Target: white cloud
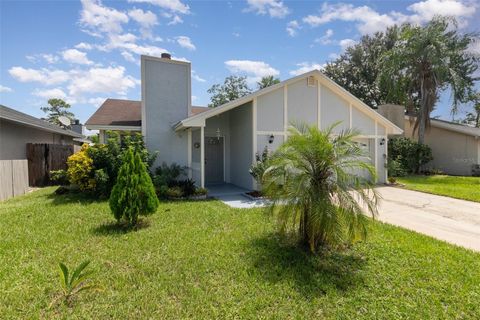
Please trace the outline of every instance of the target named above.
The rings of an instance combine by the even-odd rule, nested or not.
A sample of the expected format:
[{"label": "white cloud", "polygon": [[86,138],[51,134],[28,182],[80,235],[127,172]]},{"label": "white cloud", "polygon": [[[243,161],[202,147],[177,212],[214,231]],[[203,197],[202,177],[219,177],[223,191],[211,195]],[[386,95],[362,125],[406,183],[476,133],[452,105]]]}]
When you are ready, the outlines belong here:
[{"label": "white cloud", "polygon": [[69,49],[64,51],[63,50],[62,55],[64,60],[71,63],[88,65],[93,64],[93,62],[87,58],[87,54],[76,49]]},{"label": "white cloud", "polygon": [[126,51],[122,51],[121,54],[125,59],[126,60],[130,62],[137,63],[139,62],[137,58],[136,60],[135,58],[131,53]]},{"label": "white cloud", "polygon": [[80,23],[91,35],[98,36],[102,36],[101,33],[121,33],[123,29],[121,24],[128,23],[129,19],[125,13],[109,7],[103,6],[100,0],[81,0],[82,8],[80,15]]},{"label": "white cloud", "polygon": [[133,9],[128,12],[129,16],[134,20],[141,26],[141,30],[140,30],[142,34],[145,38],[148,38],[152,36],[152,32],[151,30],[154,26],[158,24],[158,20],[157,17],[153,12],[149,11],[144,11],[140,9]]},{"label": "white cloud", "polygon": [[352,46],[358,42],[352,39],[343,39],[339,41],[339,44],[342,50],[342,52],[346,50],[348,47]]},{"label": "white cloud", "polygon": [[280,0],[246,0],[249,6],[244,10],[247,12],[254,12],[260,15],[264,15],[268,14],[271,18],[283,18],[291,12],[288,7],[284,5],[284,3]]},{"label": "white cloud", "polygon": [[301,29],[301,28],[297,20],[293,20],[289,22],[288,23],[286,29],[287,33],[292,37],[296,36],[298,34],[298,30]]},{"label": "white cloud", "polygon": [[166,24],[169,25],[175,25],[183,23],[183,19],[178,15],[174,15],[171,21]]},{"label": "white cloud", "polygon": [[339,3],[334,4],[324,3],[321,8],[320,14],[316,15],[308,15],[301,20],[312,27],[318,26],[338,20],[350,22],[357,22],[356,26],[361,34],[370,34],[378,31],[382,31],[395,24],[399,24],[408,22],[418,24],[424,23],[428,21],[436,15],[446,15],[455,17],[460,22],[460,26],[466,26],[466,19],[470,18],[475,13],[476,7],[473,3],[466,4],[458,0],[428,0],[415,3],[406,8],[414,14],[409,15],[394,11],[386,13],[380,13],[368,6],[354,6],[353,4]]},{"label": "white cloud", "polygon": [[0,86],[0,93],[14,92],[13,91],[10,87],[9,87],[1,85]]},{"label": "white cloud", "polygon": [[466,25],[465,21],[462,21],[463,19],[471,17],[476,12],[476,7],[473,3],[467,4],[457,0],[427,0],[411,4],[407,9],[415,13],[408,19],[412,22],[417,23],[423,23],[432,19],[435,15],[447,16],[451,16],[457,18],[460,25]]},{"label": "white cloud", "polygon": [[236,73],[247,76],[247,81],[252,84],[258,81],[265,76],[277,76],[280,74],[279,70],[272,67],[268,64],[262,61],[240,60],[230,60],[225,62],[226,67],[233,73]]},{"label": "white cloud", "polygon": [[33,95],[47,99],[54,98],[65,99],[67,96],[65,92],[60,88],[53,88],[51,89],[34,89],[36,90],[32,92]]},{"label": "white cloud", "polygon": [[59,57],[55,55],[51,54],[45,54],[41,55],[44,60],[48,63],[51,64],[55,63],[59,61]]},{"label": "white cloud", "polygon": [[199,82],[206,82],[206,80],[202,78],[193,70],[192,69],[191,75],[193,79]]},{"label": "white cloud", "polygon": [[176,39],[177,43],[182,47],[189,50],[193,51],[197,49],[196,48],[194,44],[192,43],[190,38],[186,36],[178,36]]},{"label": "white cloud", "polygon": [[75,46],[76,49],[89,50],[90,50],[94,47],[92,45],[84,42],[81,42],[76,45]]},{"label": "white cloud", "polygon": [[332,29],[327,29],[325,33],[322,37],[318,38],[315,39],[314,42],[317,43],[324,45],[326,45],[332,43],[332,41],[331,37],[332,37],[334,33]]},{"label": "white cloud", "polygon": [[302,62],[295,65],[298,67],[298,68],[289,72],[289,74],[293,76],[297,76],[313,70],[320,70],[324,68],[324,65],[319,64],[314,62]]},{"label": "white cloud", "polygon": [[126,95],[128,90],[139,84],[139,80],[125,74],[125,68],[119,65],[118,67],[92,68],[84,72],[73,73],[72,78],[68,86],[69,94],[75,97],[83,94],[100,93],[114,93],[124,95]]},{"label": "white cloud", "polygon": [[238,32],[233,32],[232,35],[237,38],[238,38],[242,35]]},{"label": "white cloud", "polygon": [[21,82],[40,82],[46,85],[52,85],[61,83],[66,82],[69,78],[69,74],[62,70],[53,70],[44,68],[42,69],[37,69],[25,68],[16,66],[9,69],[9,73],[12,77]]},{"label": "white cloud", "polygon": [[97,107],[101,105],[106,99],[107,98],[101,97],[94,97],[96,98],[91,98],[87,99],[87,103],[92,104]]},{"label": "white cloud", "polygon": [[168,11],[184,14],[189,14],[190,10],[189,6],[183,3],[179,0],[127,0],[130,2],[145,3],[149,3],[153,5],[155,5],[163,9],[170,10]]}]

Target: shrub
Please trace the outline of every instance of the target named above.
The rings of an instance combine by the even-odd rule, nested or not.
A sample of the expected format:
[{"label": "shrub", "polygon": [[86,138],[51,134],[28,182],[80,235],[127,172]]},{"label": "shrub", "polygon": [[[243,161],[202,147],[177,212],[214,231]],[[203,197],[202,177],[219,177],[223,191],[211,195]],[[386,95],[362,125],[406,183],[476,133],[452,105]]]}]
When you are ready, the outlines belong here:
[{"label": "shrub", "polygon": [[[407,173],[419,173],[421,168],[433,159],[432,153],[430,147],[427,145],[419,143],[408,138],[403,137],[401,138],[395,138],[390,140],[388,146],[389,162],[396,161],[400,164],[401,168]],[[395,171],[390,175],[394,175]],[[401,173],[401,170],[398,171]]]},{"label": "shrub", "polygon": [[154,182],[155,186],[158,187],[165,185],[169,187],[177,186],[179,177],[185,175],[185,168],[175,163],[168,165],[164,162],[160,166],[155,169]]},{"label": "shrub", "polygon": [[108,174],[106,173],[104,169],[98,169],[100,170],[95,170],[94,174],[95,186],[95,192],[98,196],[103,197],[108,197],[110,194],[110,182]]},{"label": "shrub", "polygon": [[206,195],[208,194],[208,190],[205,188],[197,188],[195,191],[195,195],[199,195],[198,196],[202,195]]},{"label": "shrub", "polygon": [[69,182],[68,175],[66,170],[54,170],[50,171],[50,180],[52,184],[58,185],[65,186],[69,184]]},{"label": "shrub", "polygon": [[146,215],[155,212],[159,204],[156,196],[154,187],[145,165],[142,161],[140,154],[129,148],[125,153],[123,159],[123,163],[119,171],[116,183],[110,195],[109,204],[112,212],[117,221],[123,218],[124,220],[133,225],[137,223],[139,215]]},{"label": "shrub", "polygon": [[268,166],[267,164],[269,156],[269,151],[267,147],[265,147],[262,153],[263,154],[256,153],[256,160],[254,164],[250,167],[249,172],[252,177],[256,180],[258,188],[259,187],[261,187],[264,173],[266,169]]},{"label": "shrub", "polygon": [[196,190],[195,181],[191,179],[184,179],[186,180],[181,180],[176,183],[178,183],[178,187],[180,187],[184,196],[187,197],[194,195]]},{"label": "shrub", "polygon": [[76,185],[83,191],[90,191],[94,190],[95,186],[95,180],[93,176],[93,160],[88,156],[87,151],[89,147],[88,144],[84,144],[80,151],[70,156],[67,160],[67,164],[68,168],[67,172],[70,183]]},{"label": "shrub", "polygon": [[391,184],[395,184],[396,182],[396,178],[392,176],[388,177],[388,182]]},{"label": "shrub", "polygon": [[173,198],[171,199],[180,198],[184,196],[184,194],[181,187],[177,186],[174,186],[167,189],[166,194],[168,198]]},{"label": "shrub", "polygon": [[399,160],[390,159],[388,162],[387,167],[388,165],[388,175],[392,177],[402,177],[407,175],[408,174],[407,170],[403,167],[401,162]]}]

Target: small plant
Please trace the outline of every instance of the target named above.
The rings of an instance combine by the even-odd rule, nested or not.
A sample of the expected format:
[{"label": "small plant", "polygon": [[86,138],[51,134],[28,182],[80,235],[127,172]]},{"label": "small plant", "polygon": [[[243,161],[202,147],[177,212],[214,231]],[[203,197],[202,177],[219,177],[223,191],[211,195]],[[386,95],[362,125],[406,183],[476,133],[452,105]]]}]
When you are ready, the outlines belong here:
[{"label": "small plant", "polygon": [[195,181],[191,179],[184,179],[186,180],[182,180],[178,181],[178,185],[182,190],[183,194],[185,197],[189,197],[195,194],[195,188],[196,190]]},{"label": "small plant", "polygon": [[181,176],[185,175],[185,168],[175,163],[168,165],[164,162],[162,165],[156,168],[154,178],[154,183],[157,188],[164,185],[171,187],[178,185],[178,180]]},{"label": "small plant", "polygon": [[267,147],[265,147],[262,153],[263,154],[256,153],[256,160],[254,164],[250,167],[249,172],[251,176],[255,179],[259,188],[261,187],[264,173],[268,166],[267,164],[269,157],[269,151]]},{"label": "small plant", "polygon": [[200,196],[206,195],[208,194],[208,190],[205,188],[197,188],[195,191],[195,195]]},{"label": "small plant", "polygon": [[389,176],[388,178],[388,182],[391,184],[396,184],[396,178],[392,176]]},{"label": "small plant", "polygon": [[[74,296],[83,291],[100,291],[103,289],[101,287],[93,283],[89,278],[92,273],[91,271],[84,271],[87,267],[91,261],[84,261],[70,274],[68,267],[64,263],[60,262],[59,265],[59,270],[60,280],[62,288],[62,295],[59,297],[68,305],[70,305]],[[57,299],[52,302],[51,306],[59,300]]]},{"label": "small plant", "polygon": [[89,144],[84,144],[80,151],[70,156],[67,160],[68,169],[67,172],[70,183],[79,187],[81,191],[92,191],[95,187],[95,180],[93,176],[93,160],[89,157],[88,152]]},{"label": "small plant", "polygon": [[69,183],[68,176],[66,170],[54,170],[50,171],[50,181],[55,185],[65,186],[70,184]]},{"label": "small plant", "polygon": [[131,148],[126,151],[123,159],[123,163],[118,174],[117,181],[110,195],[109,204],[114,217],[119,221],[123,218],[124,220],[132,225],[136,225],[138,220],[138,216],[150,214],[155,212],[159,204],[152,181],[145,165],[142,161],[140,154],[135,152]]},{"label": "small plant", "polygon": [[175,199],[181,198],[185,195],[184,194],[181,187],[177,186],[173,187],[169,187],[166,193],[166,194],[168,198]]}]

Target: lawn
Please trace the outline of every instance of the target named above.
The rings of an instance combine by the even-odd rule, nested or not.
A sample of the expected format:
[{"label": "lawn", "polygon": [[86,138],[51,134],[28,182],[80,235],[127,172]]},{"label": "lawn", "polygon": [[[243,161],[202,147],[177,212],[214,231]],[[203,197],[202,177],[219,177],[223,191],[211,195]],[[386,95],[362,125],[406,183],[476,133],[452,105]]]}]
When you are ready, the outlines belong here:
[{"label": "lawn", "polygon": [[[47,188],[0,204],[0,314],[3,319],[20,318],[90,318],[95,319],[118,318],[124,319],[235,318],[397,319],[478,319],[480,315],[480,255],[403,229],[380,223],[372,223],[370,239],[340,253],[312,256],[279,238],[271,218],[260,209],[245,210],[232,209],[217,201],[183,202],[162,203],[156,213],[147,219],[148,225],[136,231],[126,232],[114,227],[107,203],[73,195],[53,196],[53,188]],[[61,305],[48,310],[48,306],[59,290],[57,263],[63,261],[70,266],[90,258],[94,281],[104,287],[104,292],[88,292],[79,296],[71,308]]]},{"label": "lawn", "polygon": [[480,177],[464,177],[440,175],[435,175],[433,176],[412,176],[397,178],[397,181],[405,185],[407,189],[419,191],[456,198],[473,201],[480,202]]}]

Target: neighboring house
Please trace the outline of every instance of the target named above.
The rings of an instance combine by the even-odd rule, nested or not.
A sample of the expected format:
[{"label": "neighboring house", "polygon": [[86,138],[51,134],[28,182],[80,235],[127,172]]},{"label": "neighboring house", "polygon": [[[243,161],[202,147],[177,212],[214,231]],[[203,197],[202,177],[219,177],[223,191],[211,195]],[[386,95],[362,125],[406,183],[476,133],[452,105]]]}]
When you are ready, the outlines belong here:
[{"label": "neighboring house", "polygon": [[255,183],[249,173],[249,168],[255,160],[255,154],[262,151],[266,147],[273,151],[286,139],[289,123],[300,122],[314,124],[323,129],[339,121],[340,123],[336,130],[355,128],[362,132],[358,139],[370,157],[369,161],[375,166],[378,176],[378,182],[386,182],[386,169],[387,135],[392,134],[401,134],[402,130],[335,83],[318,70],[314,70],[253,93],[215,108],[196,108],[191,106],[191,65],[187,62],[171,60],[167,53],[160,58],[147,56],[141,56],[141,102],[108,99],[86,123],[87,129],[141,131],[145,138],[147,149],[159,152],[157,162],[175,163],[187,166],[190,176],[201,186],[225,183],[229,183],[248,189],[255,188]]},{"label": "neighboring house", "polygon": [[0,160],[26,159],[26,143],[68,144],[75,144],[74,140],[83,138],[81,134],[73,131],[64,129],[48,122],[4,106],[0,104]]},{"label": "neighboring house", "polygon": [[[437,169],[447,174],[469,176],[474,173],[479,174],[480,169],[476,169],[480,164],[480,128],[473,127],[456,123],[435,119],[430,120],[431,126],[426,130],[425,139],[425,144],[429,145],[432,150],[433,160],[427,166],[433,169]],[[413,130],[415,121],[415,117],[406,116],[404,107],[395,105],[385,105],[379,107],[379,112],[398,126],[404,130],[404,136],[417,140],[418,136],[416,132],[413,136]]]}]

